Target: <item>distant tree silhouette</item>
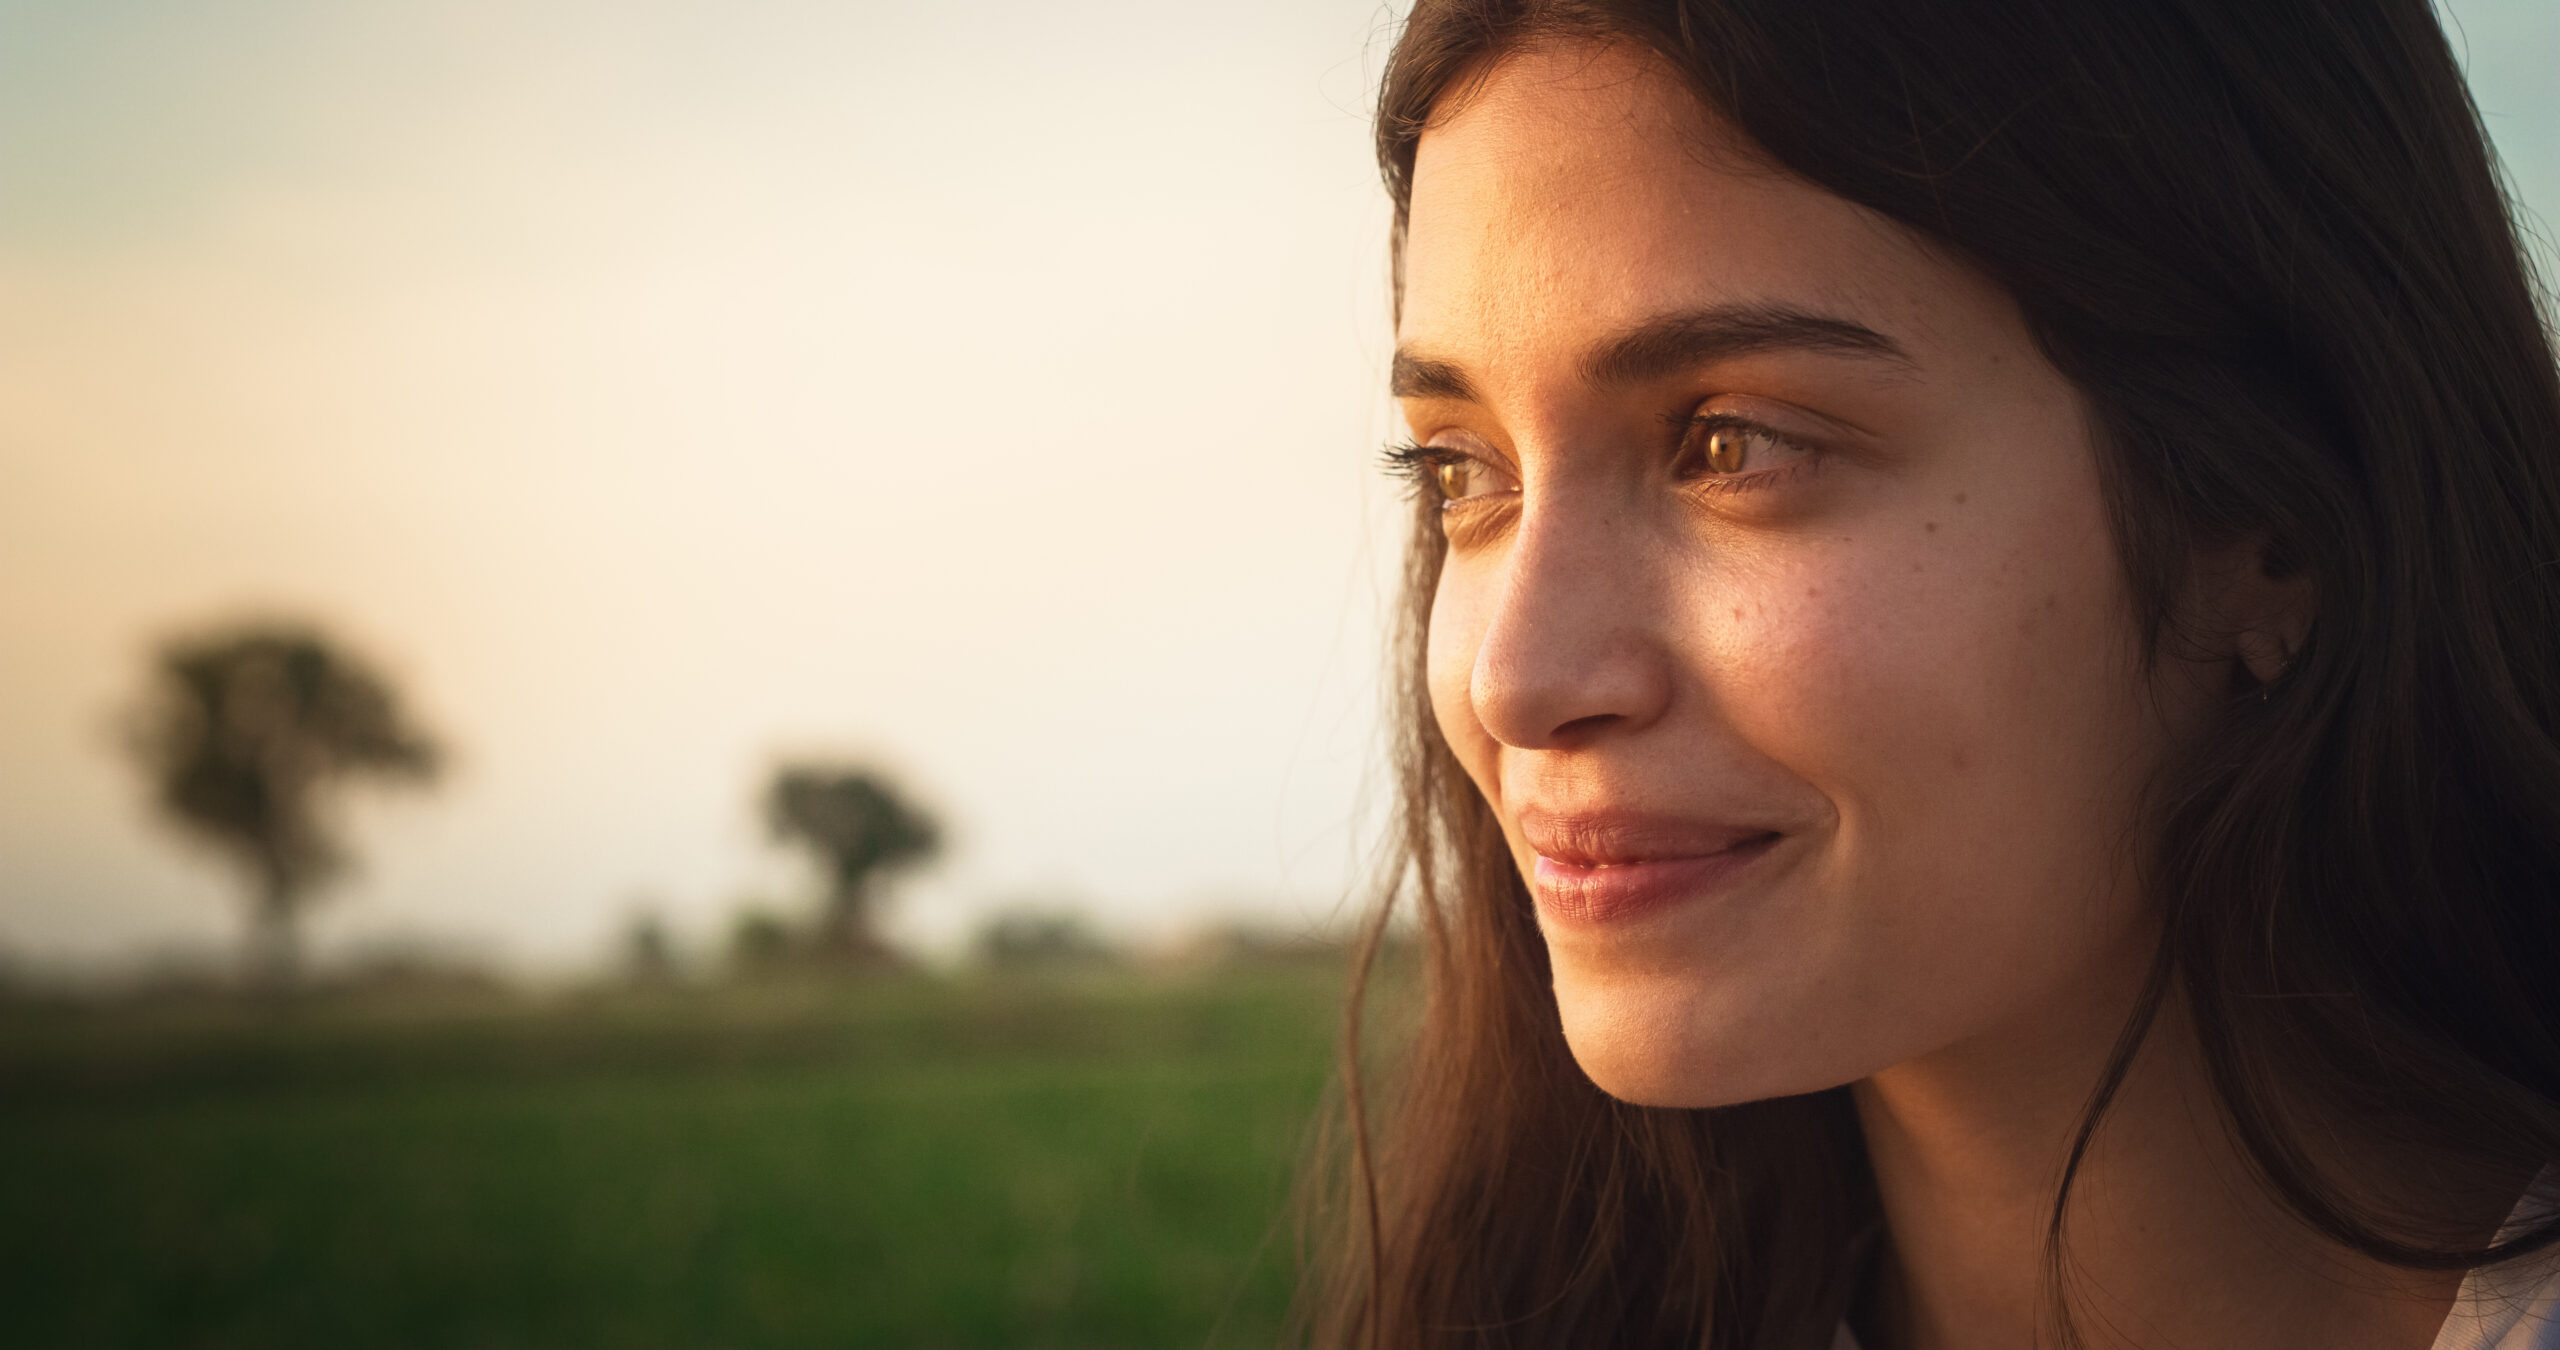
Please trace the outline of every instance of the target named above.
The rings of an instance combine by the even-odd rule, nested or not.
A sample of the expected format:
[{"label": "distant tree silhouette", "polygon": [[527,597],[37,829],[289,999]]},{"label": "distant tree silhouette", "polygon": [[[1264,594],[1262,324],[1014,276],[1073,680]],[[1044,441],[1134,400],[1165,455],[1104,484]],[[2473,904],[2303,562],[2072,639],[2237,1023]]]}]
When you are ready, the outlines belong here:
[{"label": "distant tree silhouette", "polygon": [[647,984],[663,983],[673,979],[679,971],[675,940],[663,916],[653,907],[644,905],[635,909],[628,918],[621,941],[624,973],[632,982]]},{"label": "distant tree silhouette", "polygon": [[782,965],[792,956],[799,942],[799,930],[789,920],[760,904],[752,904],[735,916],[730,927],[728,956],[735,969],[759,974]]},{"label": "distant tree silhouette", "polygon": [[933,858],[941,850],[941,827],[932,816],[903,797],[885,776],[874,770],[854,766],[804,764],[783,767],[773,775],[764,801],[767,824],[776,840],[804,845],[814,854],[826,873],[829,891],[813,938],[820,954],[859,961],[885,961],[891,956],[874,929],[879,894],[888,876]]},{"label": "distant tree silhouette", "polygon": [[980,963],[998,970],[1102,965],[1120,958],[1122,954],[1082,911],[1068,906],[1036,903],[1008,906],[981,924],[972,943]]},{"label": "distant tree silhouette", "polygon": [[408,721],[387,681],[314,629],[290,624],[246,625],[170,642],[159,652],[152,684],[132,723],[131,749],[155,785],[157,804],[175,825],[225,854],[244,871],[252,887],[246,963],[254,981],[287,987],[300,975],[300,915],[319,887],[345,869],[350,855],[332,827],[326,799],[336,784],[361,777],[420,782],[432,780],[440,760],[436,745]]}]

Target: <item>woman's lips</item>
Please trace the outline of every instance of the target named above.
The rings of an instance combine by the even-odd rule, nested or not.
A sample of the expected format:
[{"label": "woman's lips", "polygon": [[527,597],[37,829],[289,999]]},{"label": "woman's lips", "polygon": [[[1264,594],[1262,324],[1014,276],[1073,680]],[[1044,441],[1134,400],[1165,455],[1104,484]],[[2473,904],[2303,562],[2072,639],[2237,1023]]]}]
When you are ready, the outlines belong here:
[{"label": "woman's lips", "polygon": [[1781,837],[1773,831],[1747,836],[1714,851],[1676,856],[1636,857],[1618,861],[1570,861],[1538,853],[1532,887],[1539,906],[1550,919],[1572,924],[1606,924],[1713,891],[1768,852]]}]

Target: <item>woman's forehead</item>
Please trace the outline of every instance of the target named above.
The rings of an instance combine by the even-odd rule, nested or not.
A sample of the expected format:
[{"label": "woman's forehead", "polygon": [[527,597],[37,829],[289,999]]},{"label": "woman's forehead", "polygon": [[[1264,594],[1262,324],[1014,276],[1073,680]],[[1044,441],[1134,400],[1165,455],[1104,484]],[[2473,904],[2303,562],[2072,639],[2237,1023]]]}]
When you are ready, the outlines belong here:
[{"label": "woman's forehead", "polygon": [[1404,256],[1399,341],[1471,362],[1498,365],[1589,351],[1671,314],[1742,310],[1777,310],[1833,316],[1886,335],[1916,356],[1951,316],[2006,318],[2005,297],[1900,226],[1783,172],[1715,117],[1658,61],[1626,47],[1586,44],[1533,48],[1493,66],[1427,128],[1417,147]]}]

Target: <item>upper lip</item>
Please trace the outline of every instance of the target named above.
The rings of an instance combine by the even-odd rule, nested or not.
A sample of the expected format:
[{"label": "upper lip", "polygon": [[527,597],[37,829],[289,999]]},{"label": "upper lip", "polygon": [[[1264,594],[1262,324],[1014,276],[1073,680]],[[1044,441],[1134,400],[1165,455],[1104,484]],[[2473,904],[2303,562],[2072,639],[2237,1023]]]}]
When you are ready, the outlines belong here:
[{"label": "upper lip", "polygon": [[1769,826],[1614,811],[1548,811],[1525,810],[1518,819],[1524,839],[1536,853],[1555,862],[1582,867],[1603,867],[1709,856],[1779,832]]}]

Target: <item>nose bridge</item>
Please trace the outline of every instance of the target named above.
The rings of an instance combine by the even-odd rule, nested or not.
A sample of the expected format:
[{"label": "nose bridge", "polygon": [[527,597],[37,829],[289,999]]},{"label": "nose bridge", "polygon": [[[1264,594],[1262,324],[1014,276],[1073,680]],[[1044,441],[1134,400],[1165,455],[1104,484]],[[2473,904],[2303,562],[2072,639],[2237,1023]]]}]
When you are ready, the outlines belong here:
[{"label": "nose bridge", "polygon": [[1669,701],[1672,686],[1662,639],[1659,589],[1642,511],[1620,485],[1605,481],[1531,486],[1470,678],[1478,720],[1500,741],[1520,749],[1560,748],[1615,729],[1629,730],[1655,721]]}]

